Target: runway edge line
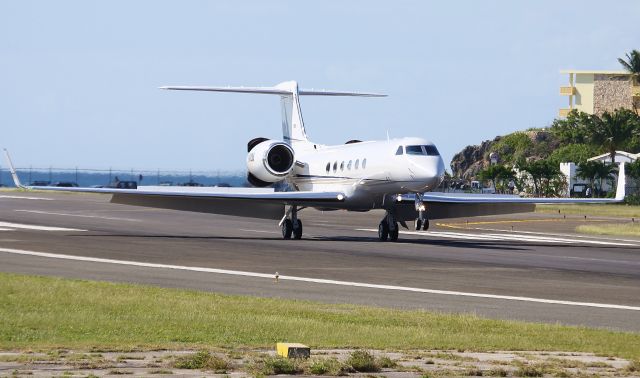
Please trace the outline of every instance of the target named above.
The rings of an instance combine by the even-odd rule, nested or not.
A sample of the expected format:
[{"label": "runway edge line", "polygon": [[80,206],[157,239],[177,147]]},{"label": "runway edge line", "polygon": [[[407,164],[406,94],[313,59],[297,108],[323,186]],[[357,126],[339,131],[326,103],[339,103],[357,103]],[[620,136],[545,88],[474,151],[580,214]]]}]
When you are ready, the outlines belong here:
[{"label": "runway edge line", "polygon": [[[468,297],[528,302],[557,305],[588,307],[621,310],[640,311],[640,307],[623,305],[571,301],[501,295],[440,290],[376,284],[344,281],[325,279],[280,275],[278,280],[298,281],[312,283],[390,290],[440,295]],[[273,279],[274,275],[270,274],[200,267],[161,264],[99,258],[32,251],[6,248],[0,248],[0,252],[10,254],[76,261],[101,263],[164,269],[169,269],[249,277]]]}]

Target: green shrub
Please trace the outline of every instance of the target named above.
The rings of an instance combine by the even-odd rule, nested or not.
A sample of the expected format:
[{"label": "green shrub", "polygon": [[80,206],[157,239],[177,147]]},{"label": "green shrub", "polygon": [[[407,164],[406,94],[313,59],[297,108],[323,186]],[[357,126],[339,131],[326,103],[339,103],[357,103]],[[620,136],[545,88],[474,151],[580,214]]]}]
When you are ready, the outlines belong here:
[{"label": "green shrub", "polygon": [[351,371],[350,367],[341,362],[335,358],[329,358],[327,359],[323,359],[313,360],[310,365],[309,368],[310,373],[317,375],[330,375],[334,376],[341,375],[345,375]]},{"label": "green shrub", "polygon": [[297,359],[288,359],[277,356],[275,357],[268,357],[264,359],[262,373],[266,375],[283,374],[297,374],[302,372],[302,370],[299,366]]},{"label": "green shrub", "polygon": [[380,368],[394,368],[398,365],[396,361],[386,356],[384,356],[377,359],[377,363]]},{"label": "green shrub", "polygon": [[181,357],[175,360],[173,367],[180,369],[197,369],[212,370],[218,373],[225,373],[229,366],[225,360],[217,356],[212,355],[209,351],[204,350],[193,354]]},{"label": "green shrub", "polygon": [[488,370],[485,375],[487,376],[500,377],[506,377],[508,376],[508,372],[503,368],[494,368],[489,370]]},{"label": "green shrub", "polygon": [[544,372],[541,368],[536,366],[524,365],[519,368],[514,374],[515,376],[524,377],[542,377],[544,376]]},{"label": "green shrub", "polygon": [[352,352],[346,363],[358,372],[376,372],[380,371],[380,367],[376,361],[374,357],[370,352],[363,350],[357,350]]}]

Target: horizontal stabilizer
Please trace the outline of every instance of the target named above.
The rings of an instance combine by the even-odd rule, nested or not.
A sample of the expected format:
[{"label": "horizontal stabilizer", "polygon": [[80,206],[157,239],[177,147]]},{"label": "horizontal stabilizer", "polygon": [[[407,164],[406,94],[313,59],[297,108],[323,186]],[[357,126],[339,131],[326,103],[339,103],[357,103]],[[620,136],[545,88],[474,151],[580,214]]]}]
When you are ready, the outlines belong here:
[{"label": "horizontal stabilizer", "polygon": [[[160,89],[173,90],[198,91],[227,92],[234,93],[272,94],[275,95],[292,95],[297,87],[288,85],[281,85],[286,83],[282,83],[274,87],[223,87],[201,86],[166,86],[160,87]],[[383,94],[358,92],[350,92],[326,90],[304,89],[298,89],[297,92],[299,96],[340,96],[363,97],[387,97]]]}]

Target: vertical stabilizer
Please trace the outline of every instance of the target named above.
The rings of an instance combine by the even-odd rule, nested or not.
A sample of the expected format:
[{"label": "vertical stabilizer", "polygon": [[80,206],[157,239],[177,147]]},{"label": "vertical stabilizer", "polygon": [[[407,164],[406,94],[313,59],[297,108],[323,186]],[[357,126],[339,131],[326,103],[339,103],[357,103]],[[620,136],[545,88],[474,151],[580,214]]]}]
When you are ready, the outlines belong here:
[{"label": "vertical stabilizer", "polygon": [[293,144],[299,142],[308,142],[308,138],[306,132],[300,108],[298,85],[296,81],[287,81],[279,84],[275,87],[289,93],[281,95],[282,129],[283,137],[285,141]]}]

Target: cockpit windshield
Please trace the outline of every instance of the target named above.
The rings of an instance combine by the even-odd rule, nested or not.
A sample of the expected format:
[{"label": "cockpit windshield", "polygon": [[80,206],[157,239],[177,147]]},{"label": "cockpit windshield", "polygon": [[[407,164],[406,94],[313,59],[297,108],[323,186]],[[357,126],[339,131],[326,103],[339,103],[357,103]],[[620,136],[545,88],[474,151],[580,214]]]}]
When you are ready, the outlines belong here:
[{"label": "cockpit windshield", "polygon": [[406,146],[406,153],[409,155],[420,155],[435,156],[439,156],[439,153],[437,149],[434,145],[415,145],[411,146]]}]

